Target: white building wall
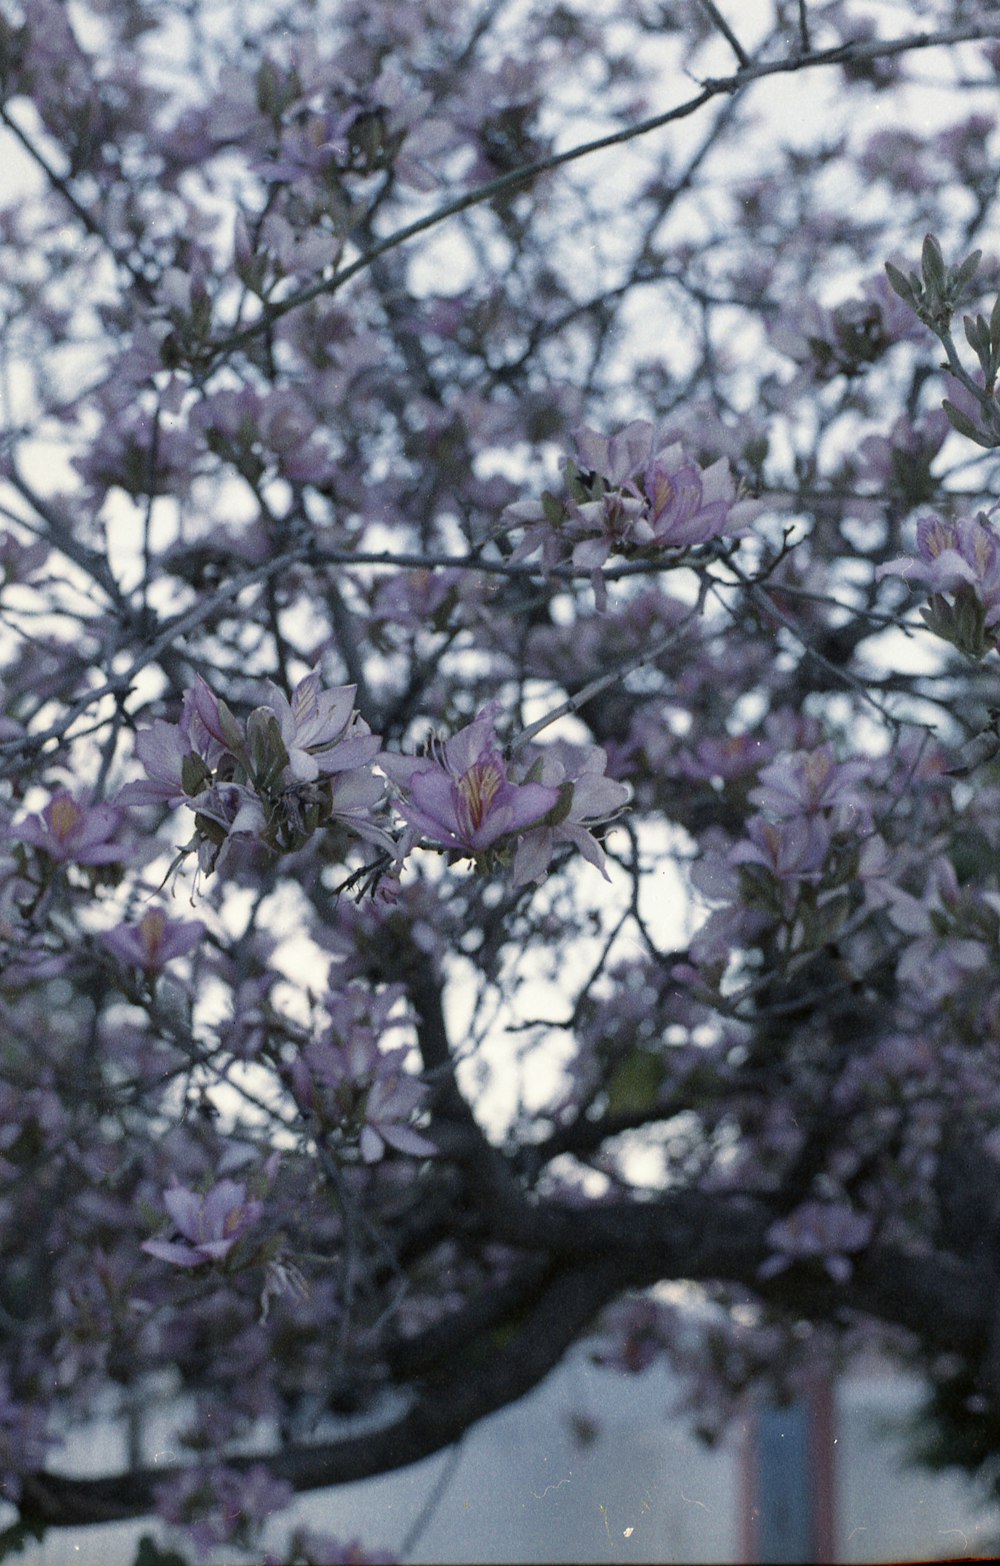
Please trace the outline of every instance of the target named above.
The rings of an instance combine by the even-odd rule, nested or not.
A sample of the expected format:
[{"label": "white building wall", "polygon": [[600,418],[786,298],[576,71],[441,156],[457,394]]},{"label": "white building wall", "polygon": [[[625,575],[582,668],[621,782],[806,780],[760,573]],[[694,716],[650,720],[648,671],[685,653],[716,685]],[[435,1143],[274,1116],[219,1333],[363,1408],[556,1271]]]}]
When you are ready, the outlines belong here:
[{"label": "white building wall", "polygon": [[[634,1379],[594,1366],[578,1351],[543,1387],[470,1431],[456,1457],[445,1452],[398,1474],[303,1497],[275,1529],[272,1542],[279,1549],[292,1516],[318,1529],[398,1553],[427,1509],[406,1560],[425,1563],[664,1562],[738,1563],[742,1557],[746,1473],[740,1431],[716,1451],[704,1448],[675,1414],[677,1385],[661,1365]],[[838,1561],[933,1560],[969,1554],[989,1555],[1000,1538],[1000,1512],[982,1505],[971,1486],[958,1478],[906,1467],[899,1421],[919,1400],[919,1385],[880,1371],[845,1380],[837,1389],[835,1428],[836,1543]],[[27,1566],[130,1566],[146,1523],[56,1532],[18,1558]],[[112,1454],[121,1462],[121,1434],[105,1429],[75,1436],[70,1455],[79,1471],[99,1471]],[[572,1436],[572,1419],[581,1415],[596,1423],[596,1438],[582,1447]],[[442,1490],[433,1507],[427,1504],[439,1482]]]}]

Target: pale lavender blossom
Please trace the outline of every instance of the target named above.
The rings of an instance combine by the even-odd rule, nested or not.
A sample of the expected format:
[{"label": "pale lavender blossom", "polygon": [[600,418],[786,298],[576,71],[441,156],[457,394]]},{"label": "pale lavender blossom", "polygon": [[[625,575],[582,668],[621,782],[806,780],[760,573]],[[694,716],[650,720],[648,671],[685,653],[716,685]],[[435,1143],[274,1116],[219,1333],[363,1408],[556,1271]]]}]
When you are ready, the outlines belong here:
[{"label": "pale lavender blossom", "polygon": [[205,766],[191,770],[196,759],[185,725],[172,725],[157,718],[150,727],[139,732],[135,741],[135,753],[147,773],[146,777],[127,784],[118,792],[117,802],[127,805],[167,805],[172,807],[188,803],[199,790],[195,779],[203,786],[209,774]]},{"label": "pale lavender blossom", "polygon": [[29,816],[12,829],[14,837],[39,849],[55,862],[97,865],[122,862],[127,856],[127,850],[111,841],[124,820],[124,812],[107,803],[91,805],[63,790],[56,793],[40,815]]},{"label": "pale lavender blossom", "polygon": [[357,1145],[364,1162],[373,1164],[383,1157],[387,1145],[408,1156],[423,1157],[435,1155],[437,1147],[413,1127],[412,1122],[425,1105],[427,1087],[405,1066],[409,1051],[405,1045],[387,1048],[383,1040],[393,1031],[413,1025],[413,1013],[403,1005],[404,991],[395,984],[376,992],[362,986],[350,985],[330,992],[326,1001],[332,1025],[320,1038],[308,1042],[290,1068],[291,1085],[301,1107]]},{"label": "pale lavender blossom", "polygon": [[164,1204],[181,1238],[173,1240],[152,1239],[143,1243],[142,1249],[156,1258],[184,1268],[224,1261],[237,1243],[262,1214],[264,1206],[257,1200],[247,1200],[245,1183],[222,1179],[203,1196],[178,1184],[164,1191]]},{"label": "pale lavender blossom", "polygon": [[413,758],[382,752],[378,762],[400,792],[397,808],[401,816],[434,846],[474,858],[541,821],[559,803],[559,790],[536,782],[512,783],[495,734],[496,703],[492,703],[480,712],[474,722],[455,734],[429,756]]},{"label": "pale lavender blossom", "polygon": [[580,427],[573,436],[580,467],[603,477],[611,486],[622,487],[643,469],[652,456],[656,439],[655,425],[643,420],[636,420],[609,438],[588,427]]},{"label": "pale lavender blossom", "polygon": [[986,514],[981,512],[974,517],[946,520],[936,515],[923,516],[917,524],[917,557],[899,557],[876,569],[876,580],[893,574],[926,586],[934,593],[949,594],[968,587],[983,607],[985,626],[990,627],[1000,624],[1000,538]]},{"label": "pale lavender blossom", "polygon": [[993,921],[996,911],[993,899],[984,899],[985,907],[978,908],[973,894],[961,892],[953,864],[941,857],[932,865],[922,899],[888,882],[882,888],[892,926],[911,938],[903,951],[896,970],[900,983],[911,987],[924,1005],[933,1006],[966,989],[972,976],[987,969],[992,956],[985,932],[986,920]]},{"label": "pale lavender blossom", "polygon": [[865,764],[858,761],[838,762],[830,745],[825,744],[813,750],[803,750],[779,756],[761,769],[757,785],[749,791],[748,799],[766,814],[779,818],[816,814],[822,811],[856,812],[859,804],[858,785],[866,773]]},{"label": "pale lavender blossom", "polygon": [[321,688],[319,672],[314,670],[297,685],[289,701],[278,687],[269,681],[266,705],[276,716],[288,758],[285,783],[307,782],[371,763],[379,753],[380,740],[354,710],[355,686],[338,687],[325,691]]},{"label": "pale lavender blossom", "polygon": [[209,1468],[198,1464],[156,1487],[155,1502],[157,1512],[165,1521],[186,1531],[200,1550],[206,1553],[229,1544],[249,1545],[274,1513],[285,1509],[293,1499],[294,1491],[290,1483],[274,1478],[263,1464],[255,1463],[243,1469],[220,1465]]},{"label": "pale lavender blossom", "polygon": [[863,1250],[869,1243],[874,1228],[871,1217],[856,1211],[845,1203],[806,1201],[786,1218],[771,1225],[766,1238],[775,1251],[757,1270],[762,1280],[773,1277],[796,1262],[818,1260],[833,1280],[842,1283],[848,1281],[853,1269],[849,1255]]},{"label": "pale lavender blossom", "polygon": [[202,921],[178,921],[169,919],[161,907],[147,909],[136,926],[122,923],[103,934],[101,939],[105,947],[125,965],[138,967],[148,974],[157,973],[170,961],[186,954],[199,944],[206,929]]},{"label": "pale lavender blossom", "polygon": [[571,844],[608,879],[605,853],[590,829],[606,824],[621,812],[632,794],[629,786],[606,777],[607,754],[598,747],[585,748],[557,742],[541,750],[529,753],[530,773],[538,773],[538,781],[559,791],[559,802],[551,821],[529,829],[519,841],[512,871],[512,883],[516,887],[540,880],[547,872],[553,854],[560,843]]},{"label": "pale lavender blossom", "polygon": [[736,493],[728,462],[724,457],[702,471],[693,460],[685,457],[681,445],[673,445],[649,460],[641,483],[648,503],[648,513],[639,531],[640,537],[648,526],[651,542],[670,547],[686,548],[705,543],[727,531],[727,522],[736,502]]},{"label": "pale lavender blossom", "polygon": [[822,816],[797,816],[774,822],[756,815],[747,822],[747,837],[736,844],[730,855],[730,863],[735,864],[761,865],[779,880],[788,881],[818,878],[825,864],[831,841],[830,827]]}]

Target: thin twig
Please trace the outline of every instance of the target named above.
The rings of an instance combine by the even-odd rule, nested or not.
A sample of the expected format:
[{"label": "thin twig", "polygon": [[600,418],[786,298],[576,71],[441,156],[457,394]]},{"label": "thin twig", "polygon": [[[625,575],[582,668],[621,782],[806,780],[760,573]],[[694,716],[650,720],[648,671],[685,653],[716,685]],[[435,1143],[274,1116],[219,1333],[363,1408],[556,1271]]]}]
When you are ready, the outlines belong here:
[{"label": "thin twig", "polygon": [[690,624],[700,614],[704,592],[697,604],[670,633],[641,654],[629,660],[614,670],[591,681],[583,689],[535,722],[517,733],[510,742],[510,749],[518,748],[559,718],[576,713],[583,706],[605,690],[624,679],[631,673],[652,663],[681,639]]},{"label": "thin twig", "polygon": [[750,58],[733,32],[729,24],[719,11],[713,0],[698,0],[698,2],[729,44],[737,58],[741,69],[746,69],[751,63]]},{"label": "thin twig", "polygon": [[208,346],[208,360],[216,361],[237,348],[244,347],[289,312],[321,296],[332,295],[381,256],[460,213],[531,183],[539,176],[600,151],[618,146],[691,116],[716,96],[734,94],[754,82],[772,76],[840,64],[890,58],[917,50],[1000,37],[1000,21],[982,21],[936,33],[911,34],[895,40],[855,41],[807,54],[796,54],[782,60],[747,65],[728,77],[707,79],[695,96],[669,110],[609,134],[528,163],[441,205],[421,218],[392,232],[336,275],[320,279],[269,305],[257,320]]},{"label": "thin twig", "polygon": [[809,53],[811,49],[810,37],[806,6],[806,0],[798,0],[799,24],[800,39],[803,53]]}]

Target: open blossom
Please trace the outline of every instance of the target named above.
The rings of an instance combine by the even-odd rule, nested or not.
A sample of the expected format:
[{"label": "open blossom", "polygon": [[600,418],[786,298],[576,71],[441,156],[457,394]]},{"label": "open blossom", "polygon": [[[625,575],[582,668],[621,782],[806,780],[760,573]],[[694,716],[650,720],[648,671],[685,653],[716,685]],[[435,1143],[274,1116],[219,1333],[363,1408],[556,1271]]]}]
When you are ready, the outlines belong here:
[{"label": "open blossom", "polygon": [[832,1279],[843,1283],[851,1276],[852,1266],[847,1254],[863,1250],[871,1239],[873,1227],[871,1218],[843,1203],[808,1201],[803,1203],[785,1219],[772,1224],[766,1236],[775,1253],[758,1268],[761,1278],[773,1277],[797,1261],[819,1260]]},{"label": "open blossom", "polygon": [[353,709],[356,687],[352,685],[325,691],[321,688],[319,673],[314,670],[297,685],[289,701],[273,682],[268,681],[266,705],[277,717],[282,740],[288,755],[286,782],[307,782],[371,763],[378,753],[381,741]]},{"label": "open blossom", "polygon": [[768,870],[779,880],[790,881],[815,878],[823,869],[831,843],[830,827],[822,816],[798,816],[772,822],[759,815],[748,820],[746,838],[736,844],[730,855],[730,864],[757,864]]},{"label": "open blossom", "polygon": [[379,763],[401,794],[396,808],[405,821],[435,846],[474,858],[541,821],[559,802],[559,789],[536,782],[512,783],[494,731],[496,704],[492,703],[481,711],[474,722],[451,737],[430,756],[413,758],[383,752]]},{"label": "open blossom", "polygon": [[950,594],[968,587],[982,606],[985,626],[992,627],[1000,624],[1000,538],[985,513],[981,512],[974,517],[946,520],[936,515],[923,516],[917,524],[917,557],[900,557],[877,568],[876,579],[892,574],[926,586],[935,594]]},{"label": "open blossom", "polygon": [[559,803],[551,821],[529,829],[519,841],[513,868],[512,880],[515,887],[539,880],[547,871],[554,851],[559,843],[570,843],[608,879],[604,852],[590,829],[605,824],[619,814],[629,800],[631,792],[629,786],[604,776],[608,758],[601,748],[588,749],[556,743],[537,753],[531,770],[538,769],[540,782],[559,791]]},{"label": "open blossom", "polygon": [[810,816],[829,809],[844,812],[858,809],[858,785],[866,772],[865,764],[859,761],[837,762],[831,745],[825,744],[812,750],[802,750],[780,755],[761,769],[757,786],[749,791],[748,798],[761,810],[773,817],[783,819],[802,814]]},{"label": "open blossom", "polygon": [[89,805],[65,791],[58,791],[39,815],[32,815],[13,828],[13,835],[39,849],[54,861],[90,865],[120,863],[126,856],[126,850],[111,841],[124,820],[123,812],[108,803]]},{"label": "open blossom", "polygon": [[648,513],[640,528],[640,536],[648,526],[651,542],[671,547],[689,547],[703,543],[727,531],[727,523],[736,501],[735,488],[727,461],[722,458],[704,470],[685,456],[680,445],[674,445],[649,460],[641,484],[648,504]]},{"label": "open blossom", "polygon": [[147,909],[137,925],[119,924],[101,936],[104,946],[124,964],[138,967],[148,974],[159,972],[171,959],[184,955],[198,945],[204,935],[205,925],[200,921],[177,921],[169,919],[161,907]]},{"label": "open blossom", "polygon": [[223,1261],[246,1232],[261,1215],[263,1207],[259,1201],[246,1199],[246,1186],[242,1183],[223,1178],[203,1196],[179,1185],[164,1191],[164,1204],[181,1238],[173,1240],[154,1239],[144,1242],[142,1249],[154,1257],[181,1267],[192,1267]]}]

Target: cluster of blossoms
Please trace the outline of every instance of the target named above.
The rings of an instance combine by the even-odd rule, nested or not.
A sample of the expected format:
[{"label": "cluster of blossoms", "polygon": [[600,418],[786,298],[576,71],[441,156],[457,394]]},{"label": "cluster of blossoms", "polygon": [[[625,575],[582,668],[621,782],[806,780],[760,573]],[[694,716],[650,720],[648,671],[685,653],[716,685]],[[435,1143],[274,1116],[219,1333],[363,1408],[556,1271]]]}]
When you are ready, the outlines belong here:
[{"label": "cluster of blossoms", "polygon": [[243,1469],[219,1464],[209,1469],[194,1468],[159,1486],[156,1492],[156,1510],[160,1517],[175,1527],[182,1528],[199,1550],[208,1553],[224,1546],[250,1549],[257,1543],[262,1529],[274,1513],[287,1507],[293,1498],[293,1487],[286,1482],[274,1479],[263,1464],[253,1464]]},{"label": "cluster of blossoms", "polygon": [[796,307],[783,310],[776,320],[768,322],[769,335],[775,346],[802,365],[804,377],[823,383],[838,376],[857,376],[879,359],[896,343],[920,335],[912,313],[904,309],[883,275],[879,273],[865,280],[859,295],[831,309],[825,309],[812,299],[804,300]]},{"label": "cluster of blossoms", "polygon": [[412,1121],[424,1106],[426,1087],[406,1066],[411,1051],[404,1045],[386,1048],[383,1041],[387,1033],[412,1024],[414,1015],[405,1007],[403,987],[391,984],[376,994],[366,987],[349,985],[326,996],[331,1026],[304,1047],[287,1072],[295,1100],[317,1126],[334,1137],[340,1146],[357,1146],[364,1163],[376,1163],[383,1157],[387,1145],[408,1156],[425,1157],[437,1153],[436,1147],[412,1127]]},{"label": "cluster of blossoms", "polygon": [[300,847],[318,828],[336,823],[390,853],[394,842],[374,818],[385,790],[371,768],[381,743],[353,708],[355,686],[322,690],[315,671],[297,685],[290,700],[270,681],[265,700],[242,725],[201,679],[186,695],[180,723],[174,725],[158,720],[136,738],[136,752],[149,776],[127,785],[119,794],[120,804],[186,806],[194,812],[199,863],[206,869],[214,869],[232,839],[253,838],[283,852]]},{"label": "cluster of blossoms", "polygon": [[513,557],[522,560],[540,551],[544,565],[556,565],[569,554],[573,565],[591,570],[600,597],[600,570],[612,555],[629,556],[648,551],[686,551],[724,536],[737,537],[746,531],[758,511],[757,502],[739,498],[727,459],[721,458],[703,470],[676,441],[661,446],[653,424],[637,420],[610,438],[586,427],[575,433],[576,459],[564,462],[565,494],[559,497],[547,491],[540,501],[517,502],[505,509],[505,519],[526,529]]},{"label": "cluster of blossoms", "polygon": [[986,513],[980,512],[976,516],[947,520],[933,514],[922,517],[917,524],[917,555],[888,562],[877,569],[876,578],[895,575],[930,588],[931,601],[921,614],[932,631],[977,660],[997,645],[1000,622],[1000,538]]},{"label": "cluster of blossoms", "polygon": [[729,905],[712,913],[693,941],[691,951],[696,961],[714,961],[725,955],[732,945],[751,940],[777,918],[789,923],[810,913],[814,924],[821,920],[824,901],[834,898],[840,879],[832,859],[838,839],[855,845],[861,838],[860,861],[850,868],[862,882],[875,876],[883,864],[882,841],[875,834],[860,787],[868,769],[862,761],[839,762],[829,744],[780,755],[761,769],[747,797],[760,811],[747,822],[745,836],[734,844],[711,848],[693,868],[692,881],[705,896]]},{"label": "cluster of blossoms", "polygon": [[[215,869],[232,839],[243,837],[285,852],[301,847],[316,830],[338,823],[400,862],[417,842],[490,870],[513,861],[513,881],[518,887],[543,878],[557,844],[571,844],[606,875],[604,855],[591,830],[617,815],[629,798],[629,787],[606,777],[604,750],[560,745],[537,748],[515,769],[505,760],[495,728],[499,704],[490,702],[471,723],[420,757],[387,752],[353,708],[355,686],[322,691],[315,671],[298,684],[290,700],[270,681],[265,702],[242,724],[201,679],[186,695],[179,724],[157,720],[137,737],[136,752],[148,776],[126,785],[118,795],[119,804],[186,806],[195,813],[195,845],[202,868]],[[121,933],[108,942],[117,955],[149,972],[196,943],[193,928],[170,930],[153,911],[134,934]],[[393,804],[405,828],[398,843],[380,821],[385,805],[385,777],[393,786]],[[109,832],[120,816],[106,806],[92,829]],[[88,851],[102,862],[116,851],[88,839]],[[54,829],[44,822],[30,828],[31,838],[48,841]]]}]

